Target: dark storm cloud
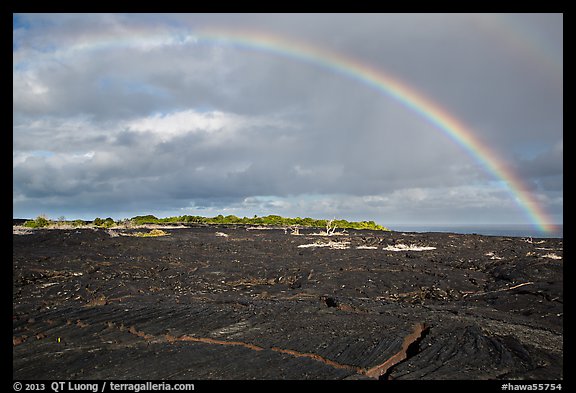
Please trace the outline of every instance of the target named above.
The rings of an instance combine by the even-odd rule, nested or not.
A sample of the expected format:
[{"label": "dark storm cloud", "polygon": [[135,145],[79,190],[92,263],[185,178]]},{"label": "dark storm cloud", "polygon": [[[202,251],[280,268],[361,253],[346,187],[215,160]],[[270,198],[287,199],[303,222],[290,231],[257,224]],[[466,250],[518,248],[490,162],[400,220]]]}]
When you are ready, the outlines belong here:
[{"label": "dark storm cloud", "polygon": [[[249,214],[254,208],[300,215],[345,212],[349,217],[366,215],[399,219],[420,210],[422,217],[471,217],[477,215],[500,218],[504,209],[510,210],[509,195],[493,188],[494,178],[446,134],[397,101],[323,66],[307,64],[292,57],[246,47],[194,41],[194,31],[209,27],[256,31],[282,37],[341,54],[394,75],[456,116],[492,150],[500,154],[558,215],[562,205],[562,96],[552,62],[536,62],[545,58],[536,46],[522,46],[489,33],[504,24],[472,15],[364,15],[76,15],[21,15],[14,31],[14,182],[13,187],[15,215],[28,215],[68,209],[86,214],[105,211],[144,213],[150,211],[172,212],[225,209]],[[520,25],[530,19],[530,31],[547,39],[561,38],[558,17],[511,15]],[[556,50],[548,58],[562,54]]]},{"label": "dark storm cloud", "polygon": [[518,171],[525,177],[530,179],[537,184],[539,188],[549,191],[560,192],[563,190],[563,143],[560,142],[549,149],[539,154],[533,158],[521,161]]}]

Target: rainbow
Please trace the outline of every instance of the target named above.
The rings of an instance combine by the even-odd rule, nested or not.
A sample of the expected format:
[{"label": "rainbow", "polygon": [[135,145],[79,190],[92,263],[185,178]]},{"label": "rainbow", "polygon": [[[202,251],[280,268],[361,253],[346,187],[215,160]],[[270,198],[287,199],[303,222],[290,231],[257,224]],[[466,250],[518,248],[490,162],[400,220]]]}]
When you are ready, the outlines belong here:
[{"label": "rainbow", "polygon": [[404,83],[380,70],[351,58],[315,47],[273,36],[259,33],[219,30],[202,31],[196,38],[200,40],[214,41],[264,51],[291,58],[325,68],[366,85],[392,98],[419,115],[459,145],[494,177],[502,181],[509,193],[526,214],[531,222],[541,231],[550,232],[555,229],[552,218],[545,212],[516,173],[492,150],[475,136],[474,131],[444,109]]},{"label": "rainbow", "polygon": [[[147,50],[165,46],[177,46],[194,45],[203,42],[228,45],[265,52],[289,58],[328,70],[363,84],[395,100],[418,115],[460,146],[491,175],[504,184],[505,188],[517,204],[522,209],[529,219],[540,231],[551,232],[555,229],[552,218],[542,208],[519,176],[488,146],[476,137],[474,131],[444,109],[411,87],[381,70],[349,57],[313,46],[265,33],[248,31],[217,29],[203,29],[193,34],[171,34],[164,31],[143,31],[139,34],[116,35],[101,34],[81,43],[69,45],[64,51],[60,51],[57,56],[70,54],[77,51],[96,50],[112,47],[134,47],[138,49]],[[14,66],[19,62],[15,57]]]}]

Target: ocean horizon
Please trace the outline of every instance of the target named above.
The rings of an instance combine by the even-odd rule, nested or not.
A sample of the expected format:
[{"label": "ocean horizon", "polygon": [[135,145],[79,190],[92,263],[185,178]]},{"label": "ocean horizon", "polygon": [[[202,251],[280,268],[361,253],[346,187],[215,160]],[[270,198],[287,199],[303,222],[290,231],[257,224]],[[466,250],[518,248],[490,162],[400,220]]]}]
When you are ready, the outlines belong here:
[{"label": "ocean horizon", "polygon": [[463,234],[475,234],[493,236],[528,237],[537,238],[563,238],[563,225],[557,225],[553,231],[547,232],[540,230],[532,225],[522,224],[485,224],[467,225],[463,224],[459,225],[429,225],[407,224],[399,224],[397,225],[389,225],[388,228],[394,231],[407,232],[443,232]]}]

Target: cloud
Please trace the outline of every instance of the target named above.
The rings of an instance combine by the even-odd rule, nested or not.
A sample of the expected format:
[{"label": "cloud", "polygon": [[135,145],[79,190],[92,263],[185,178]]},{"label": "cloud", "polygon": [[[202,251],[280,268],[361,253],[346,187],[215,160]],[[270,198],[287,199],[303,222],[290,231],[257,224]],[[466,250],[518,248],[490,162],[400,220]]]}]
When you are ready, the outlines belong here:
[{"label": "cloud", "polygon": [[[515,170],[545,207],[561,218],[562,198],[562,90],[552,81],[559,76],[527,61],[537,59],[538,47],[510,46],[517,41],[500,42],[489,30],[500,26],[474,15],[384,15],[380,14],[224,15],[29,14],[16,16],[13,37],[13,198],[16,215],[32,215],[55,210],[68,216],[64,209],[97,214],[103,210],[137,214],[160,210],[168,214],[197,209],[246,212],[278,210],[295,215],[340,215],[387,219],[468,220],[525,220],[521,210],[485,169],[434,125],[396,100],[327,65],[306,63],[279,50],[199,39],[197,33],[208,27],[255,32],[263,38],[274,36],[336,53],[396,77],[454,115]],[[561,36],[556,16],[508,16],[546,39]]]},{"label": "cloud", "polygon": [[555,193],[562,193],[563,189],[563,141],[559,140],[556,144],[549,146],[547,150],[541,152],[532,158],[521,160],[519,165],[518,172],[524,177],[530,180],[536,190],[545,191]]},{"label": "cloud", "polygon": [[250,129],[266,127],[273,127],[277,128],[294,127],[287,122],[273,118],[265,117],[245,116],[218,111],[200,112],[191,109],[167,114],[159,114],[129,121],[124,124],[124,128],[129,131],[148,134],[158,138],[164,143],[176,137],[188,134],[204,134],[210,143],[218,144],[238,136],[239,132]]}]

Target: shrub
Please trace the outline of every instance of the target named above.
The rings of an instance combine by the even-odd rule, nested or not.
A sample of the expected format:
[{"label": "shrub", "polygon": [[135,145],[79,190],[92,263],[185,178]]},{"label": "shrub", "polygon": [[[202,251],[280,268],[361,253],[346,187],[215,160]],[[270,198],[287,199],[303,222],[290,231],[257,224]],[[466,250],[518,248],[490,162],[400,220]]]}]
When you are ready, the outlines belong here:
[{"label": "shrub", "polygon": [[109,217],[105,219],[104,219],[97,217],[98,218],[94,219],[93,224],[100,227],[109,228],[117,224],[115,222],[112,218]]},{"label": "shrub", "polygon": [[156,217],[152,215],[146,215],[144,216],[136,216],[131,218],[132,223],[136,225],[153,224],[158,224],[160,220]]},{"label": "shrub", "polygon": [[26,227],[33,228],[39,228],[46,227],[50,225],[50,221],[48,219],[45,215],[40,215],[34,220],[29,220],[24,223],[25,228]]},{"label": "shrub", "polygon": [[133,236],[142,237],[155,237],[164,236],[168,235],[168,233],[162,230],[158,229],[154,229],[147,233],[141,232],[137,232],[133,234]]},{"label": "shrub", "polygon": [[109,217],[105,219],[102,224],[103,227],[109,228],[117,224],[115,222],[112,218]]}]

